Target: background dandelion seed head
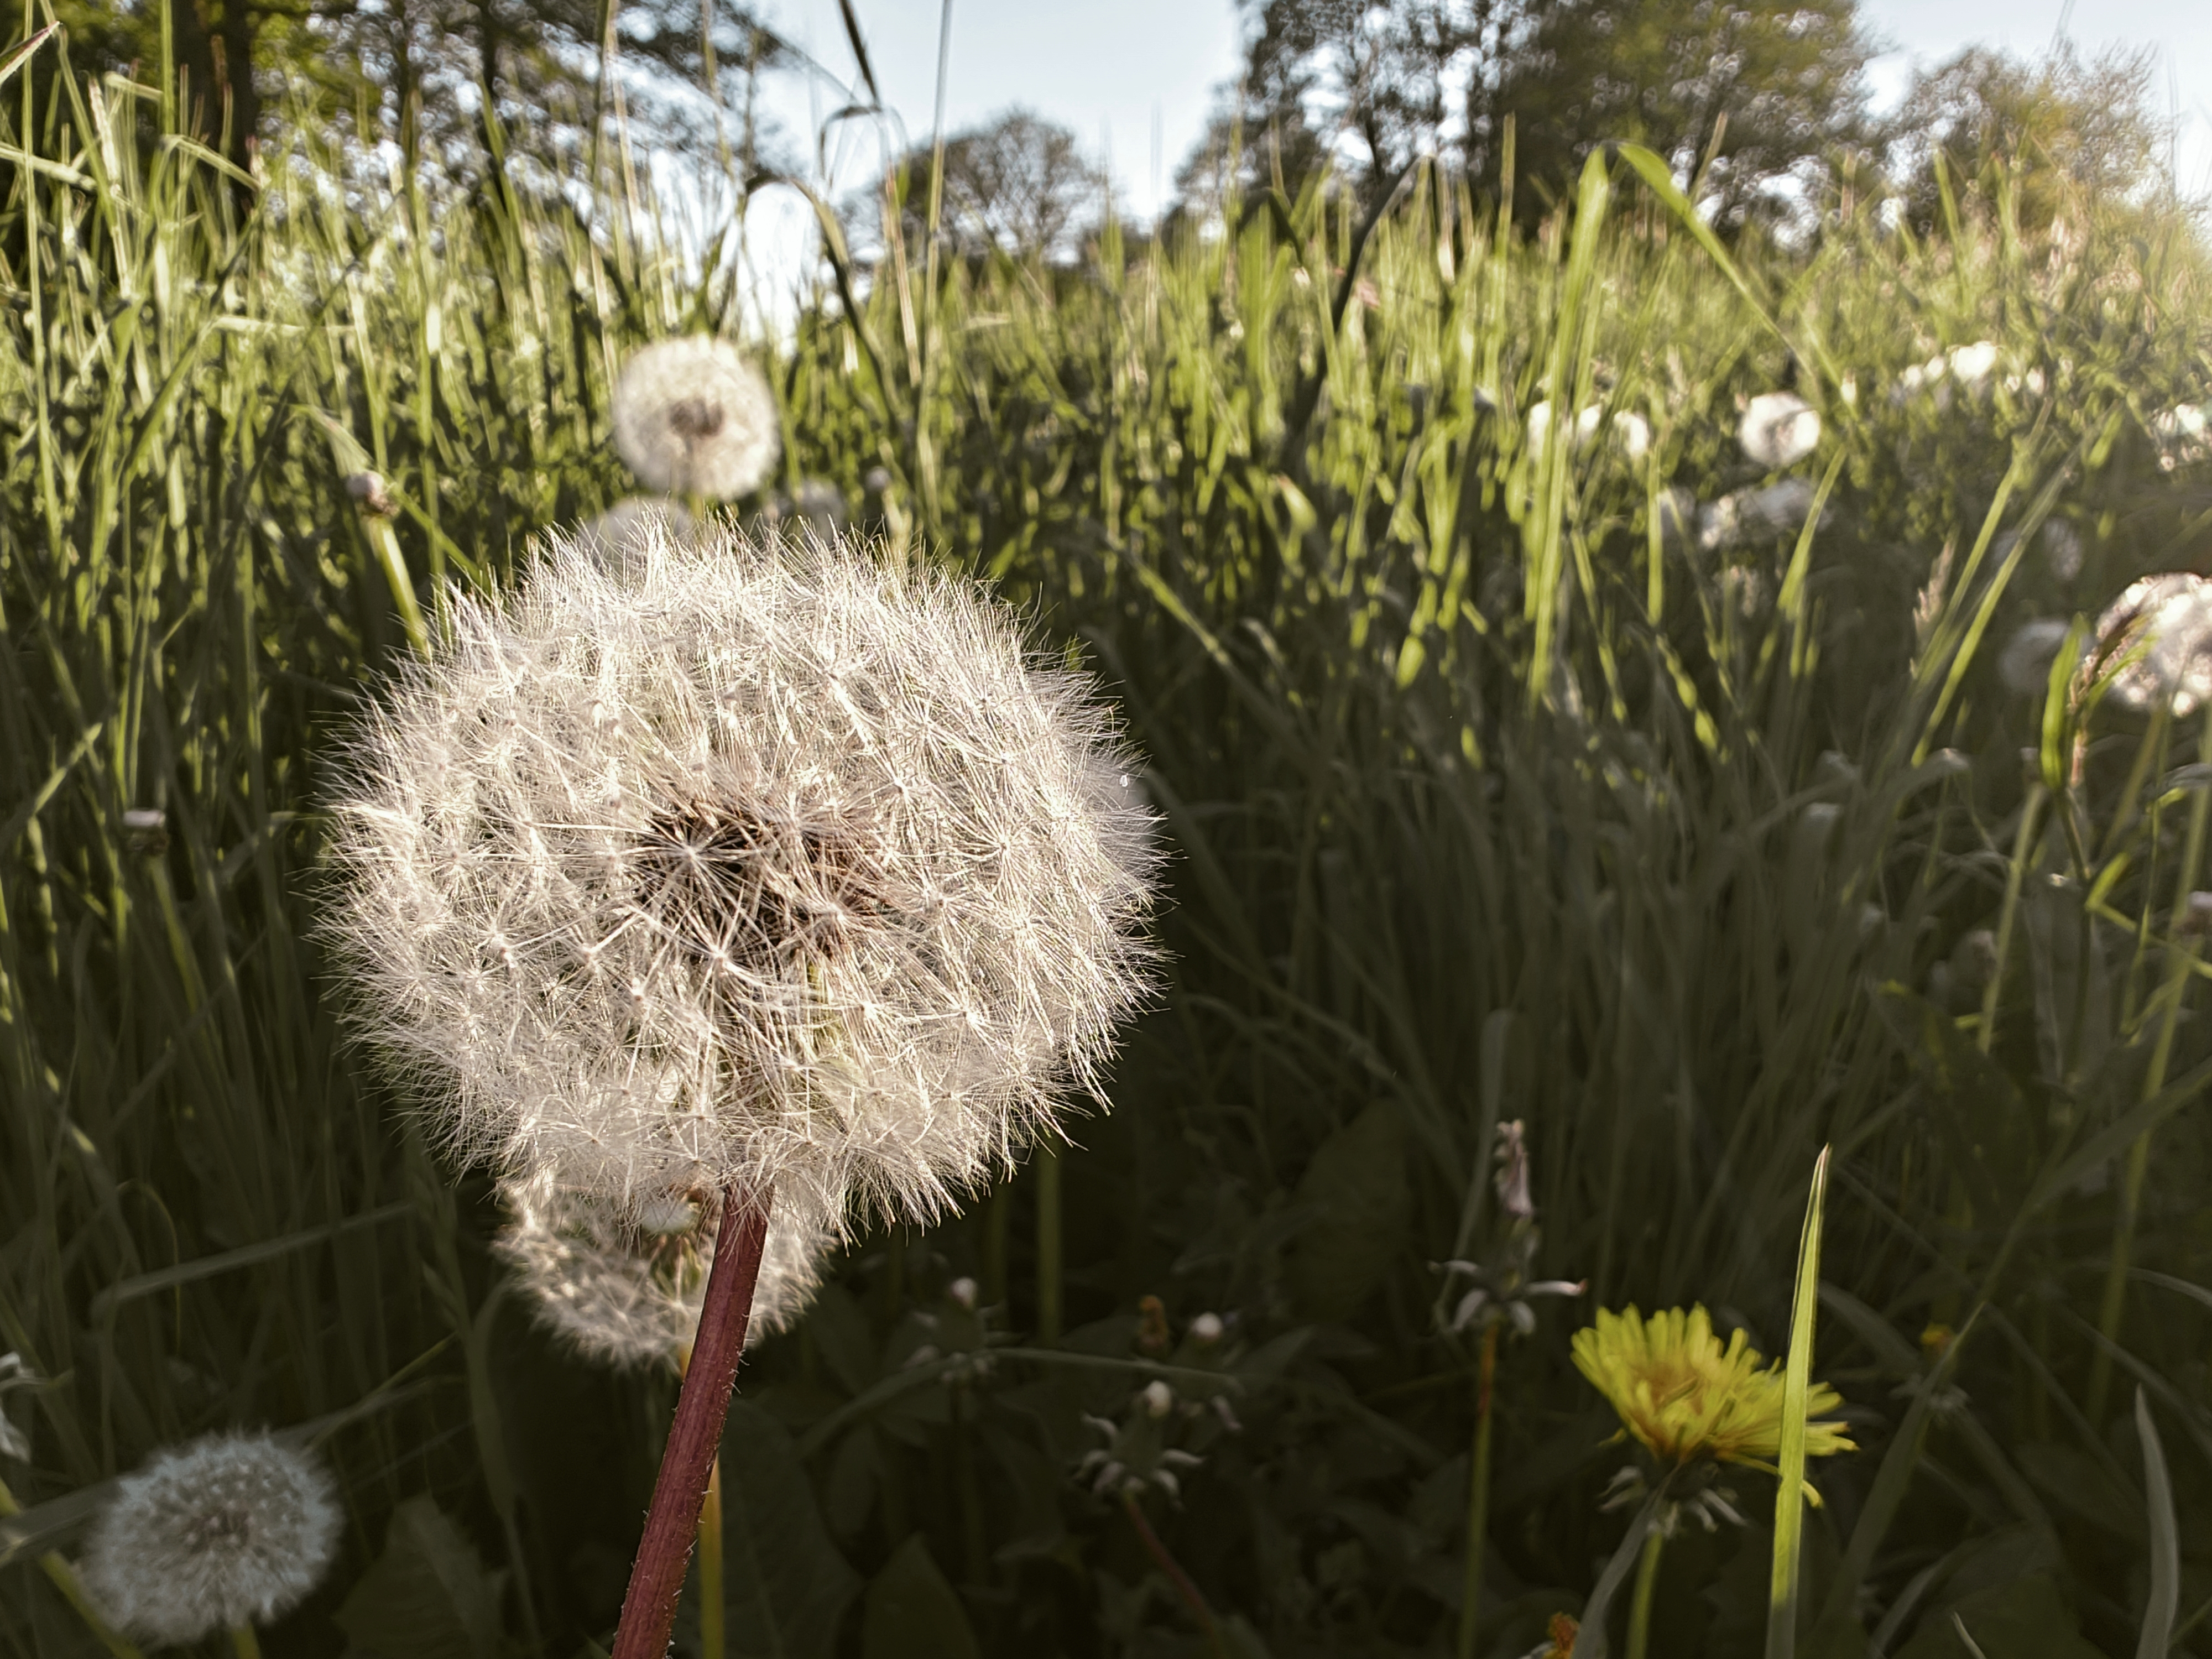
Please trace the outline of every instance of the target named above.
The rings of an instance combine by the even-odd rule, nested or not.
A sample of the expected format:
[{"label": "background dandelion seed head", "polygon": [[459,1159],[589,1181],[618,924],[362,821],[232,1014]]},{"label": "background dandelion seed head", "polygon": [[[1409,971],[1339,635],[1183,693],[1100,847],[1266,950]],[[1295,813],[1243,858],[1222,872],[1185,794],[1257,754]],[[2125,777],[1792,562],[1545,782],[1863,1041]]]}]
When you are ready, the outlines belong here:
[{"label": "background dandelion seed head", "polygon": [[[528,1293],[539,1323],[587,1358],[621,1368],[672,1364],[695,1340],[723,1206],[720,1192],[704,1184],[672,1185],[627,1204],[563,1185],[550,1167],[501,1187],[510,1218],[494,1245]],[[795,1197],[775,1202],[746,1325],[746,1346],[787,1328],[805,1310],[820,1284],[823,1260],[836,1243],[830,1229]]]},{"label": "background dandelion seed head", "polygon": [[432,660],[410,666],[360,733],[334,823],[334,856],[344,878],[330,931],[349,965],[356,1029],[423,1092],[448,1148],[515,1177],[556,1165],[564,1182],[628,1203],[666,1186],[671,1169],[776,1188],[835,1227],[860,1212],[927,1219],[1000,1169],[1050,1123],[1067,1088],[1097,1088],[1120,1020],[1146,999],[1154,823],[1128,781],[1138,769],[1086,678],[1028,653],[1012,612],[944,575],[891,570],[854,546],[759,546],[731,534],[668,546],[630,580],[613,578],[579,547],[556,543],[512,599],[463,598]]},{"label": "background dandelion seed head", "polygon": [[160,1644],[186,1644],[217,1630],[269,1622],[301,1601],[320,1580],[331,1559],[342,1521],[331,1478],[314,1460],[264,1433],[223,1432],[161,1452],[138,1472],[125,1478],[91,1528],[80,1569],[86,1589],[112,1623],[137,1638]]},{"label": "background dandelion seed head", "polygon": [[747,356],[726,341],[703,336],[660,341],[637,352],[623,365],[612,392],[614,441],[624,462],[647,487],[674,494],[729,499],[750,494],[769,477],[780,455],[781,436],[774,397],[764,378]]}]

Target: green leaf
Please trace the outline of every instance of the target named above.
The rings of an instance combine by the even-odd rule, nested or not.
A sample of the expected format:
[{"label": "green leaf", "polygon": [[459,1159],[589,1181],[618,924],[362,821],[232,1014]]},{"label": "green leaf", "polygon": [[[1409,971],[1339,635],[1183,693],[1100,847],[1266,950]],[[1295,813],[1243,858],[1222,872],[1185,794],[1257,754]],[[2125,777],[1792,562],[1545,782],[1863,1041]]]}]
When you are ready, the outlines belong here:
[{"label": "green leaf", "polygon": [[427,1495],[403,1501],[389,1519],[382,1555],[354,1588],[334,1617],[356,1649],[388,1659],[489,1659],[498,1646],[501,1575],[486,1571],[471,1544]]},{"label": "green leaf", "polygon": [[867,1589],[865,1604],[862,1646],[863,1659],[980,1659],[980,1650],[958,1595],[939,1571],[919,1533],[907,1539]]},{"label": "green leaf", "polygon": [[799,1659],[831,1652],[838,1625],[860,1581],[834,1546],[824,1528],[807,1476],[788,1431],[763,1409],[741,1400],[731,1405],[722,1442],[723,1504],[728,1643],[733,1659],[758,1656]]},{"label": "green leaf", "polygon": [[1389,1102],[1376,1102],[1328,1139],[1316,1152],[1296,1190],[1297,1201],[1319,1211],[1319,1218],[1293,1244],[1287,1269],[1300,1309],[1316,1320],[1337,1323],[1347,1319],[1372,1295],[1401,1246],[1410,1205],[1400,1114]]},{"label": "green leaf", "polygon": [[1894,1654],[1894,1659],[1967,1659],[1975,1648],[1990,1659],[2094,1659],[2100,1651],[2080,1635],[2077,1622],[2050,1575],[2039,1573],[2008,1583],[1984,1588],[1923,1617],[1916,1635]]}]

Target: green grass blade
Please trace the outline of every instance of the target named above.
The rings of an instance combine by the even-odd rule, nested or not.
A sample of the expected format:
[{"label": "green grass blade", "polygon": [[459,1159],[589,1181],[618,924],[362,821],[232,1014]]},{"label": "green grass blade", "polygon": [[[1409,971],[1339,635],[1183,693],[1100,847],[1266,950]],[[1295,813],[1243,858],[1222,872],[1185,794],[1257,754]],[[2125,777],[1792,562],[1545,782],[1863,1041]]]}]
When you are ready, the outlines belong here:
[{"label": "green grass blade", "polygon": [[1815,1163],[1801,1240],[1785,1379],[1778,1461],[1779,1470],[1765,1649],[1767,1659],[1791,1659],[1795,1646],[1798,1593],[1802,1563],[1808,1403],[1819,1298],[1820,1246],[1830,1149],[1824,1147]]},{"label": "green grass blade", "polygon": [[2150,1584],[2136,1651],[2136,1659],[2163,1659],[2172,1643],[2179,1592],[2180,1544],[2170,1473],[2145,1391],[2139,1386],[2136,1403],[2136,1419],[2142,1451],[2150,1553]]}]

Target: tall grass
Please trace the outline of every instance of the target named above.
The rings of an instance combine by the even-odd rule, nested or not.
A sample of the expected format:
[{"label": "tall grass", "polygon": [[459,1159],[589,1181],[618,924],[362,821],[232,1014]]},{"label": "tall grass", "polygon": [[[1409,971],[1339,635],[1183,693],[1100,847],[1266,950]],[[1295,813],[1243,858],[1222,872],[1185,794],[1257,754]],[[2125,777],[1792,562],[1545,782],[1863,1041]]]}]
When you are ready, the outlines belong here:
[{"label": "tall grass", "polygon": [[[1372,223],[1333,198],[1260,198],[1164,244],[1107,229],[1080,267],[912,258],[836,269],[777,357],[793,486],[826,479],[895,556],[948,559],[996,583],[1121,696],[1176,854],[1169,994],[1134,1037],[1107,1115],[963,1221],[854,1250],[809,1322],[748,1367],[726,1453],[726,1618],[733,1653],[1173,1653],[1200,1639],[1151,1543],[1170,1553],[1239,1652],[1436,1652],[1458,1629],[1476,1346],[1443,1333],[1440,1261],[1485,1236],[1494,1126],[1528,1121],[1547,1273],[1590,1280],[1585,1307],[1699,1302],[1783,1352],[1808,1172],[1832,1145],[1815,1374],[1844,1389],[1862,1452],[1818,1470],[1797,1594],[1807,1651],[1965,1652],[2117,1650],[2162,1617],[2181,1652],[2207,1628],[2206,1261],[2198,889],[2207,787],[2196,720],[2131,719],[2062,678],[2047,697],[2008,690],[1991,659],[2021,618],[2095,613],[2131,576],[2212,554],[2203,464],[2163,471],[2147,423],[2212,371],[2212,306],[2189,234],[2081,217],[2071,248],[2015,233],[2002,187],[1924,246],[1853,218],[1806,250],[1712,245],[1633,165],[1600,161],[1539,237],[1516,238],[1462,183],[1424,173]],[[305,137],[272,163],[251,213],[150,82],[81,83],[36,56],[17,68],[0,137],[0,611],[1,1340],[51,1382],[4,1407],[33,1438],[0,1540],[0,1639],[26,1654],[100,1650],[32,1560],[70,1541],[90,1491],[164,1442],[225,1422],[311,1425],[342,1474],[354,1522],[341,1570],[270,1650],[572,1654],[611,1626],[668,1387],[600,1378],[548,1350],[486,1255],[487,1194],[438,1170],[332,1027],[313,930],[322,757],[406,633],[346,474],[382,473],[406,577],[433,624],[447,583],[510,582],[532,536],[620,495],[603,409],[611,366],[655,334],[738,325],[732,290],[676,258],[617,170],[536,195],[498,160],[465,195],[348,167]],[[1521,1654],[1589,1590],[1626,1522],[1599,1505],[1623,1453],[1565,1352],[1574,1304],[1548,1304],[1535,1334],[1500,1350],[1481,1652]],[[1790,378],[1826,416],[1819,512],[1723,550],[1683,532],[1695,502],[1763,483],[1733,446],[1737,399]],[[1751,1653],[1767,1641],[1770,1528],[1671,1540],[1651,1612],[1655,1653]],[[1177,1390],[1167,1433],[1206,1461],[1133,1517],[1073,1474],[1153,1378]],[[1652,452],[1527,441],[1540,400],[1643,416]],[[1986,387],[1892,398],[1909,365],[1986,338],[2005,360]],[[2171,1460],[2137,1427],[2135,1390],[2191,1449]],[[985,1284],[990,1363],[950,1283]]]}]

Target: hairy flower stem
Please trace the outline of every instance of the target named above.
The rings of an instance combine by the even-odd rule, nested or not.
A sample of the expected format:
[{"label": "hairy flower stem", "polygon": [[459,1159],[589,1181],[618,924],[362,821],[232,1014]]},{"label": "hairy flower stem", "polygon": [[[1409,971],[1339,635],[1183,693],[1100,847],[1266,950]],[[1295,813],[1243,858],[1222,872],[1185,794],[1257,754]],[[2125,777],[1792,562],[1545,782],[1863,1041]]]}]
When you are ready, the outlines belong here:
[{"label": "hairy flower stem", "polygon": [[[73,1565],[58,1551],[49,1551],[40,1557],[39,1565],[59,1593],[115,1659],[143,1659],[139,1649],[112,1628],[87,1596]],[[21,1513],[21,1506],[3,1480],[0,1480],[0,1518]]]},{"label": "hairy flower stem", "polygon": [[1036,1219],[1037,1230],[1037,1337],[1042,1346],[1057,1346],[1062,1326],[1062,1241],[1060,1160],[1056,1146],[1040,1146],[1037,1156]]},{"label": "hairy flower stem", "polygon": [[714,1471],[734,1377],[742,1355],[751,1302],[766,1239],[771,1197],[733,1183],[725,1189],[723,1210],[696,1344],[687,1367],[622,1612],[612,1659],[665,1659],[677,1607]]},{"label": "hairy flower stem", "polygon": [[[701,1659],[724,1659],[726,1611],[723,1580],[724,1569],[720,1472],[721,1463],[718,1450],[711,1468],[696,1533],[699,1567]],[[689,1374],[692,1349],[688,1344],[678,1353],[679,1377]]]},{"label": "hairy flower stem", "polygon": [[1228,1650],[1219,1626],[1200,1589],[1167,1549],[1146,1517],[1135,1492],[1125,1487],[1121,1494],[1125,1512],[1153,1561],[1170,1580],[1191,1611],[1218,1659],[1228,1659]]},{"label": "hairy flower stem", "polygon": [[1662,1528],[1654,1525],[1644,1538],[1632,1600],[1626,1646],[1627,1659],[1648,1659],[1650,1616],[1665,1535]]},{"label": "hairy flower stem", "polygon": [[257,1636],[252,1626],[241,1624],[232,1628],[229,1633],[233,1648],[237,1659],[262,1659]]},{"label": "hairy flower stem", "polygon": [[1493,1322],[1485,1328],[1476,1389],[1476,1426],[1469,1491],[1462,1605],[1456,1652],[1459,1659],[1474,1659],[1482,1585],[1492,1467],[1493,1382],[1499,1327]]}]

